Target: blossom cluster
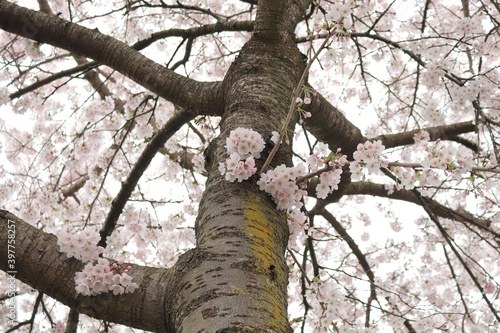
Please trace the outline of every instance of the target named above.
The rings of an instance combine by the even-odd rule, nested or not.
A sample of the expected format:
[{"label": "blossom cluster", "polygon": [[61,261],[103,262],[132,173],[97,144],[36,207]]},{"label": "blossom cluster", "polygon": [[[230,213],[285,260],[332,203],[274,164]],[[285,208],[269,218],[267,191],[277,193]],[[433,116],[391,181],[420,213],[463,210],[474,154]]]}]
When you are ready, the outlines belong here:
[{"label": "blossom cluster", "polygon": [[[104,252],[104,248],[95,244],[100,240],[100,236],[97,231],[90,229],[85,229],[83,232],[72,235],[66,231],[61,232],[58,237],[58,243],[61,252],[65,252],[68,258],[73,257],[87,263],[82,271],[75,274],[76,292],[86,296],[90,295],[94,296],[104,292],[111,291],[116,295],[134,291],[138,288],[137,284],[132,282],[132,277],[127,274],[132,266],[125,266],[121,261],[110,265],[108,259],[98,258]],[[97,260],[97,264],[92,263]]]},{"label": "blossom cluster", "polygon": [[471,171],[473,166],[473,155],[465,147],[461,146],[458,148],[450,144],[445,144],[439,140],[434,143],[429,145],[426,150],[427,151],[427,155],[421,163],[424,168],[437,168],[443,170],[451,170],[462,169],[466,171]]},{"label": "blossom cluster", "polygon": [[229,136],[226,140],[226,146],[228,157],[225,162],[219,164],[219,170],[221,175],[225,175],[225,179],[231,182],[237,181],[240,182],[249,178],[257,171],[255,164],[255,158],[259,158],[261,153],[264,149],[265,143],[260,134],[254,130],[243,128],[238,128],[230,132]]},{"label": "blossom cluster", "polygon": [[126,266],[121,262],[110,265],[108,259],[98,258],[97,264],[87,263],[82,271],[77,273],[75,277],[76,289],[77,292],[85,296],[93,295],[93,296],[110,291],[115,295],[134,292],[139,287],[136,283],[132,282],[132,277],[126,273],[131,269],[131,266]]},{"label": "blossom cluster", "polygon": [[[257,171],[254,158],[259,158],[265,144],[260,134],[252,130],[241,128],[237,128],[231,132],[226,141],[226,148],[229,156],[224,163],[220,163],[219,168],[220,173],[225,176],[226,180],[233,182],[236,180],[240,182],[247,179]],[[257,183],[260,189],[270,194],[280,210],[284,210],[302,207],[301,199],[307,192],[302,188],[296,183],[297,178],[305,176],[307,172],[304,165],[300,164],[294,167],[288,167],[283,164],[274,169],[261,174]],[[318,198],[324,198],[334,190],[338,189],[338,185],[342,171],[341,167],[347,163],[346,155],[332,155],[329,150],[328,145],[323,143],[318,143],[314,154],[308,158],[309,170],[316,173],[320,168],[329,167],[325,170],[319,174],[320,183],[316,187]],[[276,143],[279,137],[278,132],[273,132],[272,141]]]},{"label": "blossom cluster", "polygon": [[6,104],[10,101],[9,92],[6,87],[0,87],[0,105]]},{"label": "blossom cluster", "polygon": [[[457,148],[450,144],[446,145],[439,140],[433,143],[428,143],[429,137],[428,133],[419,133],[416,138],[416,143],[424,146],[426,154],[419,165],[403,165],[396,163],[390,163],[383,153],[385,148],[380,140],[358,144],[357,149],[353,154],[354,161],[348,162],[346,156],[340,154],[340,150],[335,154],[331,153],[327,144],[318,143],[313,154],[307,158],[309,171],[317,175],[320,181],[316,188],[317,197],[323,199],[336,190],[341,179],[342,167],[348,164],[353,178],[363,178],[365,169],[371,173],[375,173],[381,168],[390,168],[398,179],[397,188],[413,189],[419,181],[422,186],[438,186],[442,182],[438,170],[444,170],[455,180],[461,180],[464,173],[472,170],[472,155],[463,147]],[[231,132],[226,141],[228,157],[224,163],[220,163],[219,170],[230,182],[246,180],[256,172],[255,158],[259,158],[265,144],[260,134],[250,129],[238,128]],[[271,195],[279,210],[299,210],[302,206],[302,198],[306,193],[305,189],[297,184],[298,178],[307,176],[307,172],[303,164],[292,167],[288,167],[283,164],[274,169],[261,174],[257,183],[260,189]],[[276,143],[280,137],[277,132],[273,132],[271,140]]]},{"label": "blossom cluster", "polygon": [[340,148],[335,155],[330,153],[328,145],[320,142],[315,148],[314,153],[308,157],[309,170],[312,172],[317,172],[321,169],[326,170],[319,174],[320,183],[316,186],[317,198],[325,199],[329,194],[338,189],[338,184],[340,183],[342,171],[342,167],[348,163],[346,155],[340,155]]},{"label": "blossom cluster", "polygon": [[350,163],[350,172],[352,173],[352,177],[360,179],[363,178],[363,172],[365,167],[369,172],[375,172],[382,167],[387,167],[387,161],[382,153],[385,148],[381,141],[377,140],[378,141],[372,142],[368,141],[363,144],[362,143],[358,144],[357,149],[353,154],[354,161]]},{"label": "blossom cluster", "polygon": [[338,189],[338,185],[341,179],[342,169],[340,168],[335,168],[332,170],[327,172],[321,173],[319,177],[320,183],[316,187],[317,197],[321,199],[325,199],[329,194]]},{"label": "blossom cluster", "polygon": [[389,167],[399,181],[396,187],[409,190],[414,188],[418,183],[422,186],[439,186],[442,181],[440,173],[444,172],[454,180],[460,181],[465,173],[472,171],[473,163],[473,156],[467,149],[461,146],[458,148],[451,144],[445,144],[441,141],[429,142],[429,134],[425,132],[420,132],[415,138],[416,144],[422,146],[425,153],[419,164],[408,164],[393,162],[389,162],[382,153],[385,148],[380,141],[360,143],[353,155],[355,161],[350,162],[350,170],[354,178],[363,178],[365,168],[369,172],[374,173],[382,167],[386,168]]},{"label": "blossom cluster", "polygon": [[242,161],[241,156],[237,153],[233,153],[227,158],[225,163],[219,163],[219,170],[221,175],[225,175],[225,179],[231,182],[237,181],[240,182],[249,178],[257,171],[255,165],[255,161],[252,155],[243,160]]},{"label": "blossom cluster", "polygon": [[300,188],[296,181],[301,177],[304,177],[307,173],[304,164],[299,164],[294,167],[287,167],[283,164],[273,169],[261,174],[257,183],[260,189],[271,195],[279,210],[288,210],[288,222],[290,233],[289,241],[291,246],[295,246],[298,240],[306,234],[303,231],[308,228],[306,222],[307,216],[300,210],[303,205],[303,197],[307,194],[305,182]]},{"label": "blossom cluster", "polygon": [[413,189],[418,182],[422,186],[439,186],[442,181],[439,171],[444,172],[454,180],[459,181],[463,179],[463,174],[472,171],[473,163],[473,156],[467,149],[461,146],[457,148],[450,144],[445,144],[438,140],[432,143],[423,141],[425,156],[420,162],[422,170],[416,172],[413,168],[393,167],[392,170],[394,174],[399,180],[398,188]]},{"label": "blossom cluster", "polygon": [[104,253],[104,248],[96,245],[100,239],[100,235],[96,230],[90,229],[86,229],[80,233],[71,234],[64,230],[58,236],[58,244],[60,248],[60,251],[66,253],[68,258],[74,257],[82,262],[86,262],[96,260],[100,254]]},{"label": "blossom cluster", "polygon": [[342,308],[337,306],[345,297],[338,287],[334,287],[330,284],[324,283],[318,278],[315,278],[309,286],[309,287],[306,291],[306,297],[312,306],[311,321],[312,326],[315,328],[317,332],[327,332],[324,328],[329,326],[337,321],[344,316]]},{"label": "blossom cluster", "polygon": [[260,158],[260,153],[265,149],[265,143],[261,135],[257,132],[251,129],[242,128],[240,127],[230,132],[229,138],[226,138],[226,147],[228,154],[236,153],[243,159],[252,156],[255,158]]},{"label": "blossom cluster", "polygon": [[279,210],[284,210],[291,209],[294,207],[300,208],[302,205],[301,199],[307,192],[303,189],[299,188],[296,182],[296,178],[306,175],[305,167],[301,164],[294,167],[287,167],[283,164],[272,170],[268,170],[266,173],[262,173],[260,178],[257,183],[259,186],[260,190],[267,192],[271,195]]},{"label": "blossom cluster", "polygon": [[[283,164],[262,174],[257,182],[260,189],[271,195],[279,210],[287,210],[291,234],[290,241],[293,245],[305,227],[306,217],[300,210],[303,205],[303,197],[307,194],[305,181],[301,186],[300,181],[306,177],[309,171],[318,175],[320,182],[316,188],[318,198],[326,198],[328,194],[337,189],[341,178],[342,167],[348,163],[346,156],[340,154],[340,150],[335,154],[331,153],[327,144],[318,143],[313,154],[308,159],[308,171],[304,163],[293,167],[288,167]],[[264,147],[264,141],[258,132],[242,128],[235,129],[226,140],[227,152],[229,156],[224,163],[220,163],[219,170],[226,180],[233,182],[237,180],[240,182],[247,179],[256,172],[254,157],[258,158]],[[280,139],[280,135],[273,131],[271,139],[276,145]]]},{"label": "blossom cluster", "polygon": [[[441,182],[440,170],[452,175],[455,180],[460,180],[463,173],[472,170],[472,155],[464,148],[456,148],[452,145],[445,145],[438,140],[434,143],[429,143],[429,133],[421,132],[415,138],[416,144],[424,147],[425,155],[421,164],[413,164],[394,162],[389,162],[387,158],[383,153],[385,148],[380,140],[358,144],[357,149],[353,154],[354,161],[349,162],[346,155],[342,155],[339,148],[336,153],[332,153],[327,144],[319,142],[316,146],[313,153],[307,159],[307,170],[305,164],[289,167],[283,164],[260,174],[257,184],[261,190],[269,194],[276,204],[278,210],[286,210],[291,234],[289,241],[291,245],[296,244],[307,228],[306,222],[307,218],[301,210],[304,197],[307,193],[305,179],[318,176],[319,182],[316,187],[316,194],[318,199],[325,199],[329,194],[338,189],[344,166],[349,165],[353,178],[363,178],[366,169],[369,173],[376,173],[382,168],[390,168],[398,179],[397,189],[413,189],[420,180],[421,186],[439,186]],[[220,163],[219,169],[222,175],[226,174],[226,179],[232,182],[246,180],[257,171],[254,158],[258,158],[264,147],[264,142],[261,136],[256,132],[248,129],[238,128],[230,133],[226,141],[227,152],[229,156],[225,163]],[[280,135],[276,132],[272,132],[271,140],[277,145]]]}]

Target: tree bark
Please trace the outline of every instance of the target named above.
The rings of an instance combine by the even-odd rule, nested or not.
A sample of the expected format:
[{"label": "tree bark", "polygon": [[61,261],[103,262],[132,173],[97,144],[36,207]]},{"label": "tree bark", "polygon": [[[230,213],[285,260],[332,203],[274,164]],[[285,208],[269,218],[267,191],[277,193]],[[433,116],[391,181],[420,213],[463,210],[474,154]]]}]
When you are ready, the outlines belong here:
[{"label": "tree bark", "polygon": [[[175,266],[169,269],[155,268],[130,264],[132,268],[129,273],[135,282],[139,284],[139,289],[133,293],[115,296],[111,293],[102,294],[97,296],[83,296],[76,293],[74,280],[75,274],[83,269],[84,264],[77,259],[69,258],[63,253],[58,252],[57,239],[55,235],[44,232],[4,210],[0,210],[0,265],[0,269],[8,273],[17,279],[44,293],[79,312],[95,318],[113,322],[154,332],[175,332],[167,318],[174,301],[173,295],[182,276],[187,268],[192,252],[188,252],[179,259]],[[14,262],[8,262],[8,253],[14,254]]]},{"label": "tree bark", "polygon": [[[236,127],[253,128],[265,138],[281,127],[292,99],[291,93],[297,84],[305,66],[305,58],[298,50],[291,38],[271,38],[268,20],[277,20],[272,16],[262,17],[263,12],[268,13],[267,9],[276,5],[271,1],[260,1],[258,10],[254,36],[244,47],[225,78],[225,106],[221,124],[221,135],[209,148],[207,170],[209,174],[195,227],[197,244],[197,253],[194,266],[184,277],[173,314],[176,330],[180,332],[291,332],[287,317],[287,291],[288,271],[284,256],[289,233],[285,213],[277,210],[274,202],[263,192],[258,189],[255,176],[248,181],[229,183],[219,174],[218,165],[226,159],[225,139]],[[273,164],[291,163],[291,146],[285,146],[278,152]],[[279,15],[295,12],[288,1]],[[269,153],[268,147],[257,162],[261,166]],[[293,18],[287,17],[284,21],[293,22]]]}]

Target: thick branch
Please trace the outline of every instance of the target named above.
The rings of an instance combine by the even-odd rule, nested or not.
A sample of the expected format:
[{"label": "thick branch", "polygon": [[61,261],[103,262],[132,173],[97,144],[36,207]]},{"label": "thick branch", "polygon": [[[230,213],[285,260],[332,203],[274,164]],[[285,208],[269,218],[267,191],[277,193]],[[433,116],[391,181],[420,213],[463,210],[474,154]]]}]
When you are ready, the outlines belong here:
[{"label": "thick branch", "polygon": [[[303,107],[313,115],[305,120],[306,129],[314,135],[318,139],[329,144],[331,150],[334,151],[338,148],[341,148],[343,153],[350,157],[356,149],[358,143],[362,143],[368,139],[362,135],[361,131],[344,116],[341,111],[332,105],[320,95],[312,99],[311,105]],[[414,143],[414,135],[422,131],[427,131],[430,136],[430,140],[433,141],[440,139],[456,140],[458,135],[473,132],[477,129],[472,121],[467,121],[455,124],[432,127],[409,131],[401,133],[381,135],[370,139],[369,140],[381,140],[386,148],[391,148]],[[338,133],[344,133],[344,135],[338,135]]]},{"label": "thick branch", "polygon": [[198,113],[217,115],[222,108],[223,97],[220,82],[199,82],[182,76],[156,63],[122,42],[101,33],[96,29],[92,30],[67,21],[57,16],[49,15],[18,6],[5,0],[0,0],[0,29],[43,43],[46,43],[95,60],[114,69],[153,92],[177,105],[191,110]]},{"label": "thick branch", "polygon": [[[411,191],[402,189],[400,190],[396,190],[390,193],[387,190],[384,185],[368,182],[352,182],[343,192],[344,195],[369,195],[393,199],[400,200],[420,205],[420,202]],[[486,219],[480,219],[465,211],[457,211],[447,207],[434,200],[429,199],[427,203],[430,211],[437,216],[458,221],[472,224],[484,228],[489,228],[491,221]]]},{"label": "thick branch", "polygon": [[220,21],[216,23],[204,25],[187,29],[170,29],[153,33],[149,38],[139,41],[133,45],[133,49],[143,49],[152,44],[158,40],[171,37],[193,38],[225,31],[245,31],[249,32],[253,30],[253,21]]},{"label": "thick branch", "polygon": [[386,148],[391,148],[406,145],[414,144],[414,136],[422,131],[425,131],[429,133],[430,139],[432,141],[439,139],[445,140],[450,139],[455,139],[458,135],[475,131],[476,127],[472,121],[458,123],[449,125],[445,125],[414,130],[401,133],[380,135],[369,140],[381,140],[383,144]]},{"label": "thick branch", "polygon": [[[226,21],[188,29],[170,29],[154,33],[150,37],[140,41],[131,46],[134,50],[142,50],[160,39],[171,37],[194,38],[205,35],[225,31],[251,31],[253,28],[253,21]],[[76,67],[53,74],[36,82],[31,85],[21,89],[9,96],[12,100],[60,78],[68,76],[91,69],[100,65],[98,62],[94,61],[93,62],[81,63]]]},{"label": "thick branch", "polygon": [[[172,332],[171,328],[165,326],[168,321],[166,317],[171,305],[171,300],[174,278],[179,269],[162,269],[133,265],[129,273],[140,287],[132,294],[113,296],[111,292],[97,296],[82,296],[76,293],[74,279],[75,273],[81,270],[85,264],[73,258],[68,259],[65,254],[58,252],[57,238],[36,228],[7,211],[0,209],[0,269],[6,272],[16,271],[15,278],[52,297],[66,305],[92,317],[150,331]],[[8,253],[15,254],[15,264],[7,261]]]},{"label": "thick branch", "polygon": [[353,153],[356,149],[357,145],[367,140],[362,134],[359,128],[350,122],[341,112],[341,111],[328,102],[324,97],[319,94],[313,97],[310,105],[304,105],[305,110],[311,112],[312,117],[305,119],[305,123],[306,129],[310,132],[319,140],[327,143],[332,151],[336,151],[340,147],[344,155],[345,153],[350,159]]}]

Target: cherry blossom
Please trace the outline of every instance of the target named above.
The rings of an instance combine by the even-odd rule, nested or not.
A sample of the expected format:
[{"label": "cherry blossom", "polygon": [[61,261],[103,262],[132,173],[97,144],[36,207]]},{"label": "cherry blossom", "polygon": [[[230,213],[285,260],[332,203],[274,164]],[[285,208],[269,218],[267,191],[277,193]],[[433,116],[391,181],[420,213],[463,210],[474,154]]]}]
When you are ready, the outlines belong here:
[{"label": "cherry blossom", "polygon": [[294,181],[305,173],[305,167],[300,165],[296,167],[287,167],[283,164],[260,175],[260,178],[257,183],[260,189],[270,194],[277,205],[277,209],[284,210],[291,209],[294,207],[300,208],[302,206],[301,199],[306,192],[300,188]]},{"label": "cherry blossom", "polygon": [[10,100],[9,96],[9,92],[6,87],[1,87],[0,90],[0,105],[2,105],[8,103]]},{"label": "cherry blossom", "polygon": [[[104,252],[104,248],[95,245],[100,238],[99,233],[91,229],[87,229],[82,232],[72,235],[65,231],[61,232],[58,238],[58,243],[61,252],[65,252],[68,257],[74,257],[84,262],[88,262],[81,272],[76,273],[75,280],[76,285],[75,290],[79,293],[85,296],[96,295],[111,290],[115,295],[127,292],[133,293],[138,287],[137,283],[132,282],[132,278],[127,274],[131,267],[130,265],[125,266],[122,261],[110,265],[108,260],[98,257]],[[92,263],[97,260],[97,264]]]},{"label": "cherry blossom", "polygon": [[226,145],[227,151],[229,155],[236,153],[243,159],[251,156],[255,158],[260,158],[260,154],[264,148],[265,143],[261,135],[257,132],[253,130],[239,127],[235,130],[231,131],[230,135],[226,140]]},{"label": "cherry blossom", "polygon": [[108,259],[99,258],[96,264],[87,263],[82,271],[76,274],[75,279],[76,286],[75,290],[79,293],[85,296],[93,296],[110,291],[112,291],[114,295],[120,295],[126,293],[132,293],[139,287],[136,283],[132,282],[132,277],[128,275],[125,271],[120,273],[121,269],[127,271],[131,268],[123,269],[123,265],[114,263],[110,265]]},{"label": "cherry blossom", "polygon": [[95,260],[104,252],[104,248],[96,245],[100,239],[100,235],[97,231],[90,229],[86,229],[82,232],[78,233],[70,233],[67,231],[61,231],[58,237],[58,244],[60,247],[60,251],[66,253],[67,257],[74,257],[84,262]]},{"label": "cherry blossom", "polygon": [[[110,35],[136,56],[144,55],[170,73],[203,84],[183,95],[182,84],[153,91],[129,78],[136,70],[120,71],[115,64],[95,63],[83,70],[71,72],[93,59],[78,40],[78,53],[3,31],[0,35],[0,179],[0,206],[44,232],[57,234],[61,262],[84,261],[86,267],[75,275],[74,288],[82,297],[107,293],[112,300],[125,293],[140,292],[140,281],[132,282],[136,264],[171,269],[186,250],[197,246],[199,203],[209,185],[226,180],[225,188],[250,188],[274,208],[284,231],[283,245],[288,237],[286,260],[290,273],[288,321],[296,332],[431,332],[438,331],[493,332],[498,325],[500,275],[497,244],[500,215],[498,207],[500,76],[499,11],[493,1],[311,1],[299,11],[287,11],[299,23],[287,29],[287,52],[296,47],[305,57],[293,68],[304,68],[303,79],[277,99],[264,96],[290,82],[267,85],[270,68],[264,55],[287,60],[279,42],[248,60],[245,56],[260,41],[256,28],[265,15],[257,11],[266,1],[142,1],[129,4],[100,1],[26,1],[17,4],[42,12],[46,3],[56,18],[93,29],[96,36]],[[68,309],[46,295],[38,302],[30,286],[22,285],[14,298],[24,318],[32,318],[30,330],[61,332],[69,328]],[[177,122],[179,114],[188,116],[154,155],[143,174],[131,176],[144,159],[143,153],[168,122]],[[122,187],[138,178],[106,241],[106,249],[97,245]],[[79,319],[79,331],[130,331],[83,315]],[[204,86],[217,86],[222,96],[210,94],[199,108],[194,107],[204,96]],[[162,94],[169,89],[182,98],[173,103]],[[267,287],[274,287],[277,282],[265,267]],[[254,103],[233,99],[242,90]],[[2,277],[0,287],[2,299],[9,293]],[[0,327],[9,327],[3,306]],[[245,89],[249,82],[256,87],[249,95]],[[153,82],[157,70],[146,73]],[[286,281],[286,272],[281,272],[278,281]],[[277,153],[264,162],[275,147]],[[48,314],[35,307],[41,303]]]}]

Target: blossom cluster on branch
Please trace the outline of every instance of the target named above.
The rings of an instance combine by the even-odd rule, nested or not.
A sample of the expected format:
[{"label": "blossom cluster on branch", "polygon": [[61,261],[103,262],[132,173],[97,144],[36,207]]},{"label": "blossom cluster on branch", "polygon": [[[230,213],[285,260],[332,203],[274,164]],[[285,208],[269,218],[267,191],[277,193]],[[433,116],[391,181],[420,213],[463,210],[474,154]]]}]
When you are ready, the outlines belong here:
[{"label": "blossom cluster on branch", "polygon": [[[307,171],[305,165],[300,163],[292,167],[282,164],[273,169],[261,173],[257,183],[260,189],[271,195],[279,210],[288,210],[292,233],[303,228],[297,226],[303,224],[307,218],[301,210],[303,204],[303,199],[307,194],[305,181],[310,178],[318,176],[319,182],[316,187],[316,198],[324,199],[335,190],[340,182],[344,166],[349,165],[352,178],[364,178],[366,173],[376,173],[382,168],[389,168],[398,179],[396,189],[412,189],[419,184],[423,187],[430,186],[438,186],[442,180],[439,172],[443,171],[457,181],[461,180],[463,174],[473,170],[473,161],[472,154],[464,148],[456,148],[450,144],[445,144],[441,141],[429,142],[429,135],[424,131],[415,136],[416,143],[424,146],[425,155],[421,163],[413,164],[394,162],[390,162],[384,154],[385,147],[380,140],[370,141],[358,144],[357,149],[353,154],[353,161],[348,161],[346,155],[342,155],[339,149],[335,154],[331,153],[327,144],[319,142],[316,146],[313,153],[307,159]],[[220,163],[219,172],[230,182],[246,180],[256,173],[255,158],[259,158],[265,146],[262,136],[254,130],[242,128],[237,128],[231,132],[226,141],[226,147],[228,156],[225,163]],[[271,139],[276,145],[279,136],[277,132],[273,132]]]},{"label": "blossom cluster on branch", "polygon": [[291,209],[294,207],[300,208],[302,205],[301,201],[303,196],[306,195],[306,191],[298,186],[296,183],[297,178],[305,175],[306,171],[303,165],[300,164],[294,167],[286,167],[283,163],[274,169],[261,174],[258,183],[260,189],[271,195],[279,210],[284,210]]},{"label": "blossom cluster on branch", "polygon": [[[254,158],[258,158],[266,145],[260,134],[252,130],[243,128],[237,128],[231,132],[226,141],[226,147],[228,156],[225,163],[220,163],[219,168],[221,175],[225,175],[225,179],[231,182],[246,180],[257,171]],[[257,183],[260,189],[271,195],[279,210],[287,210],[302,207],[301,199],[306,195],[305,184],[299,187],[297,180],[307,176],[306,166],[302,164],[292,167],[282,164],[273,169],[261,174]],[[311,172],[317,172],[323,168],[318,174],[320,178],[320,183],[317,187],[318,197],[324,198],[334,190],[338,188],[342,171],[341,167],[347,163],[346,155],[333,159],[326,144],[319,143],[314,154],[308,158],[308,167]],[[276,141],[279,136],[274,131],[271,141]]]},{"label": "blossom cluster on branch", "polygon": [[93,296],[110,291],[115,295],[126,293],[132,293],[139,287],[137,283],[132,282],[132,277],[126,273],[131,269],[131,266],[125,266],[122,262],[110,264],[108,260],[103,258],[99,258],[96,264],[88,263],[81,272],[76,273],[75,280],[77,292],[85,296]]},{"label": "blossom cluster on branch", "polygon": [[240,128],[236,130],[232,131],[226,141],[226,148],[229,156],[224,163],[220,163],[219,170],[225,176],[227,180],[232,182],[236,180],[240,182],[247,179],[253,175],[257,170],[255,166],[255,158],[259,158],[261,153],[265,147],[265,143],[259,133],[250,129]]},{"label": "blossom cluster on branch", "polygon": [[60,248],[60,251],[66,253],[68,258],[74,257],[83,262],[87,262],[95,260],[104,252],[104,248],[96,245],[100,239],[99,233],[95,230],[88,228],[79,233],[70,233],[65,230],[61,231],[58,236],[58,244]]},{"label": "blossom cluster on branch", "polygon": [[[300,163],[290,168],[283,164],[260,174],[257,184],[261,190],[271,195],[279,210],[287,210],[289,214],[289,221],[292,235],[297,234],[297,231],[301,230],[306,219],[305,215],[300,210],[303,205],[303,197],[307,194],[305,181],[308,177],[308,172],[305,165]],[[242,128],[237,128],[231,132],[226,141],[227,157],[226,162],[219,165],[219,172],[230,182],[246,180],[257,171],[254,159],[259,157],[265,146],[262,136],[253,130]],[[334,190],[338,189],[342,168],[347,162],[346,155],[334,155],[330,153],[327,144],[319,143],[315,149],[315,153],[308,158],[308,166],[309,172],[318,173],[320,181],[316,188],[318,197],[324,198]],[[279,138],[278,132],[273,132],[271,139],[276,145]]]},{"label": "blossom cluster on branch", "polygon": [[112,291],[114,295],[134,292],[138,287],[137,283],[132,282],[132,277],[127,274],[132,267],[121,262],[110,264],[108,260],[98,257],[104,252],[104,248],[95,244],[100,240],[99,233],[92,229],[85,229],[82,233],[71,234],[66,231],[62,231],[58,237],[58,243],[60,251],[66,253],[68,258],[73,257],[87,263],[82,271],[75,274],[76,292],[85,296],[94,296],[105,292]]},{"label": "blossom cluster on branch", "polygon": [[313,154],[310,155],[307,159],[308,165],[310,172],[320,175],[319,176],[320,183],[316,186],[317,198],[324,199],[335,190],[337,190],[341,179],[341,175],[343,172],[342,167],[348,163],[346,155],[341,155],[341,150],[339,149],[336,154],[331,154],[327,144],[319,142],[316,146]]}]

